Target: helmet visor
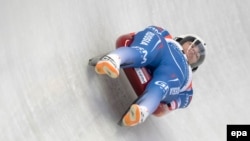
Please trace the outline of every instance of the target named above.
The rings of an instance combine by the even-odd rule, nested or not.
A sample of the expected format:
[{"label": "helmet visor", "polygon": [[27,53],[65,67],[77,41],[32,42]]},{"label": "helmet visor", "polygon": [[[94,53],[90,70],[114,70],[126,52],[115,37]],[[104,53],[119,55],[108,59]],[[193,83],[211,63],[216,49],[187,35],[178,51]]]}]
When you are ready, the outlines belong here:
[{"label": "helmet visor", "polygon": [[188,49],[189,51],[191,48],[195,50],[196,54],[196,57],[199,58],[201,57],[199,56],[204,56],[205,54],[205,46],[201,43],[203,42],[201,42],[197,39],[195,39],[190,45]]},{"label": "helmet visor", "polygon": [[190,50],[190,49],[194,51],[195,53],[195,57],[196,55],[197,61],[194,63],[190,64],[192,68],[198,67],[204,60],[205,56],[205,44],[204,44],[199,40],[196,38],[190,45],[188,50]]}]

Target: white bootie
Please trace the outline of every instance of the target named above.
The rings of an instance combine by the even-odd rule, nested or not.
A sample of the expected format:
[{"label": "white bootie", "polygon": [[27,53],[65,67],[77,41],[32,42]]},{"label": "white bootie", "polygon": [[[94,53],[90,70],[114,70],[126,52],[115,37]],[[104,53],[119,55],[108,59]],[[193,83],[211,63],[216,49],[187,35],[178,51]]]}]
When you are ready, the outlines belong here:
[{"label": "white bootie", "polygon": [[98,61],[95,67],[95,71],[99,74],[106,74],[112,78],[117,78],[119,76],[120,62],[121,62],[119,56],[114,54],[109,54],[111,55],[107,55],[103,57],[100,61]]},{"label": "white bootie", "polygon": [[144,122],[149,115],[149,113],[146,107],[137,105],[138,104],[133,104],[130,108],[129,110],[123,118],[122,122],[124,126],[134,126],[143,122]]}]

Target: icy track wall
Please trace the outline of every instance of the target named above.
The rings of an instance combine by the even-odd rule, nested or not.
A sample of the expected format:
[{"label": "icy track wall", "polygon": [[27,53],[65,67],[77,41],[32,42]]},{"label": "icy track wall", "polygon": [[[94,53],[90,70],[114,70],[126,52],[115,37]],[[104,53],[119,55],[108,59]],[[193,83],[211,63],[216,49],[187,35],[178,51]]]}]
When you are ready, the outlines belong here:
[{"label": "icy track wall", "polygon": [[[147,141],[156,140],[185,141],[221,141],[226,140],[226,124],[250,124],[250,113],[248,107],[250,107],[249,82],[250,78],[248,74],[250,65],[247,61],[250,53],[249,42],[250,21],[247,10],[250,6],[250,1],[246,0],[239,1],[229,0],[215,0],[203,1],[197,0],[189,1],[177,0],[173,1],[127,0],[106,0],[45,0],[41,1],[25,0],[0,0],[0,7],[0,121],[0,141],[93,141],[136,141],[140,140]],[[206,40],[208,49],[207,57],[205,62],[194,75],[194,83],[195,93],[191,105],[186,109],[176,111],[162,118],[151,117],[144,123],[136,127],[129,128],[117,126],[117,123],[122,114],[136,97],[123,72],[116,81],[105,76],[99,76],[95,74],[92,68],[88,66],[88,58],[113,50],[115,46],[115,41],[118,36],[125,33],[140,30],[149,25],[157,25],[167,28],[174,36],[186,33],[193,33],[199,35]]]}]

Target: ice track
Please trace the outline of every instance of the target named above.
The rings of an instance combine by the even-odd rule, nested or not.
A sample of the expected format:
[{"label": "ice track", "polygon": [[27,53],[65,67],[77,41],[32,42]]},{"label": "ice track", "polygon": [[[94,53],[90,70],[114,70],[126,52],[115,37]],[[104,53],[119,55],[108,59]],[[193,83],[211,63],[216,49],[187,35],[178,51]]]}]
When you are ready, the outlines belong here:
[{"label": "ice track", "polygon": [[[249,0],[236,1],[232,0],[213,0],[205,1],[197,0],[189,1],[177,0],[173,1],[167,0],[161,2],[148,0],[43,0],[0,0],[0,141],[139,141],[163,141],[226,141],[226,124],[250,124],[250,114],[249,110],[250,104],[249,83],[250,79],[249,72],[250,65],[249,61],[250,47],[250,21],[248,11],[250,4]],[[93,68],[88,66],[88,58],[110,51],[114,48],[116,38],[122,34],[143,29],[149,25],[156,25],[166,27],[174,36],[186,33],[192,33],[200,35],[207,43],[208,49],[206,61],[194,75],[194,82],[195,94],[191,105],[187,109],[176,111],[162,118],[150,117],[145,123],[133,128],[120,127],[116,124],[125,110],[136,97],[123,73],[118,79],[114,80],[104,76],[99,76],[94,73]]]}]

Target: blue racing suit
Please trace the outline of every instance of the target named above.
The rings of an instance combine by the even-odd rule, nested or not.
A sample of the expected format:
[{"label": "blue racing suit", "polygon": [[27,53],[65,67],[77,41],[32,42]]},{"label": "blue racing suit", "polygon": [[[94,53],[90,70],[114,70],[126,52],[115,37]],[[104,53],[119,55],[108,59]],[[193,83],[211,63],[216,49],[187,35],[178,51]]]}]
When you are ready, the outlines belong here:
[{"label": "blue racing suit", "polygon": [[149,26],[143,30],[136,33],[133,41],[130,47],[122,47],[110,53],[118,54],[121,60],[121,64],[127,64],[125,65],[121,65],[122,68],[133,67],[145,67],[151,72],[152,76],[152,80],[148,84],[143,94],[136,102],[139,105],[147,107],[150,114],[152,114],[157,108],[161,101],[162,102],[171,105],[171,109],[184,108],[188,106],[191,100],[193,93],[191,82],[192,76],[192,71],[187,61],[187,57],[184,53],[180,44],[172,39],[165,38],[170,35],[168,31],[159,27],[155,26]]}]

